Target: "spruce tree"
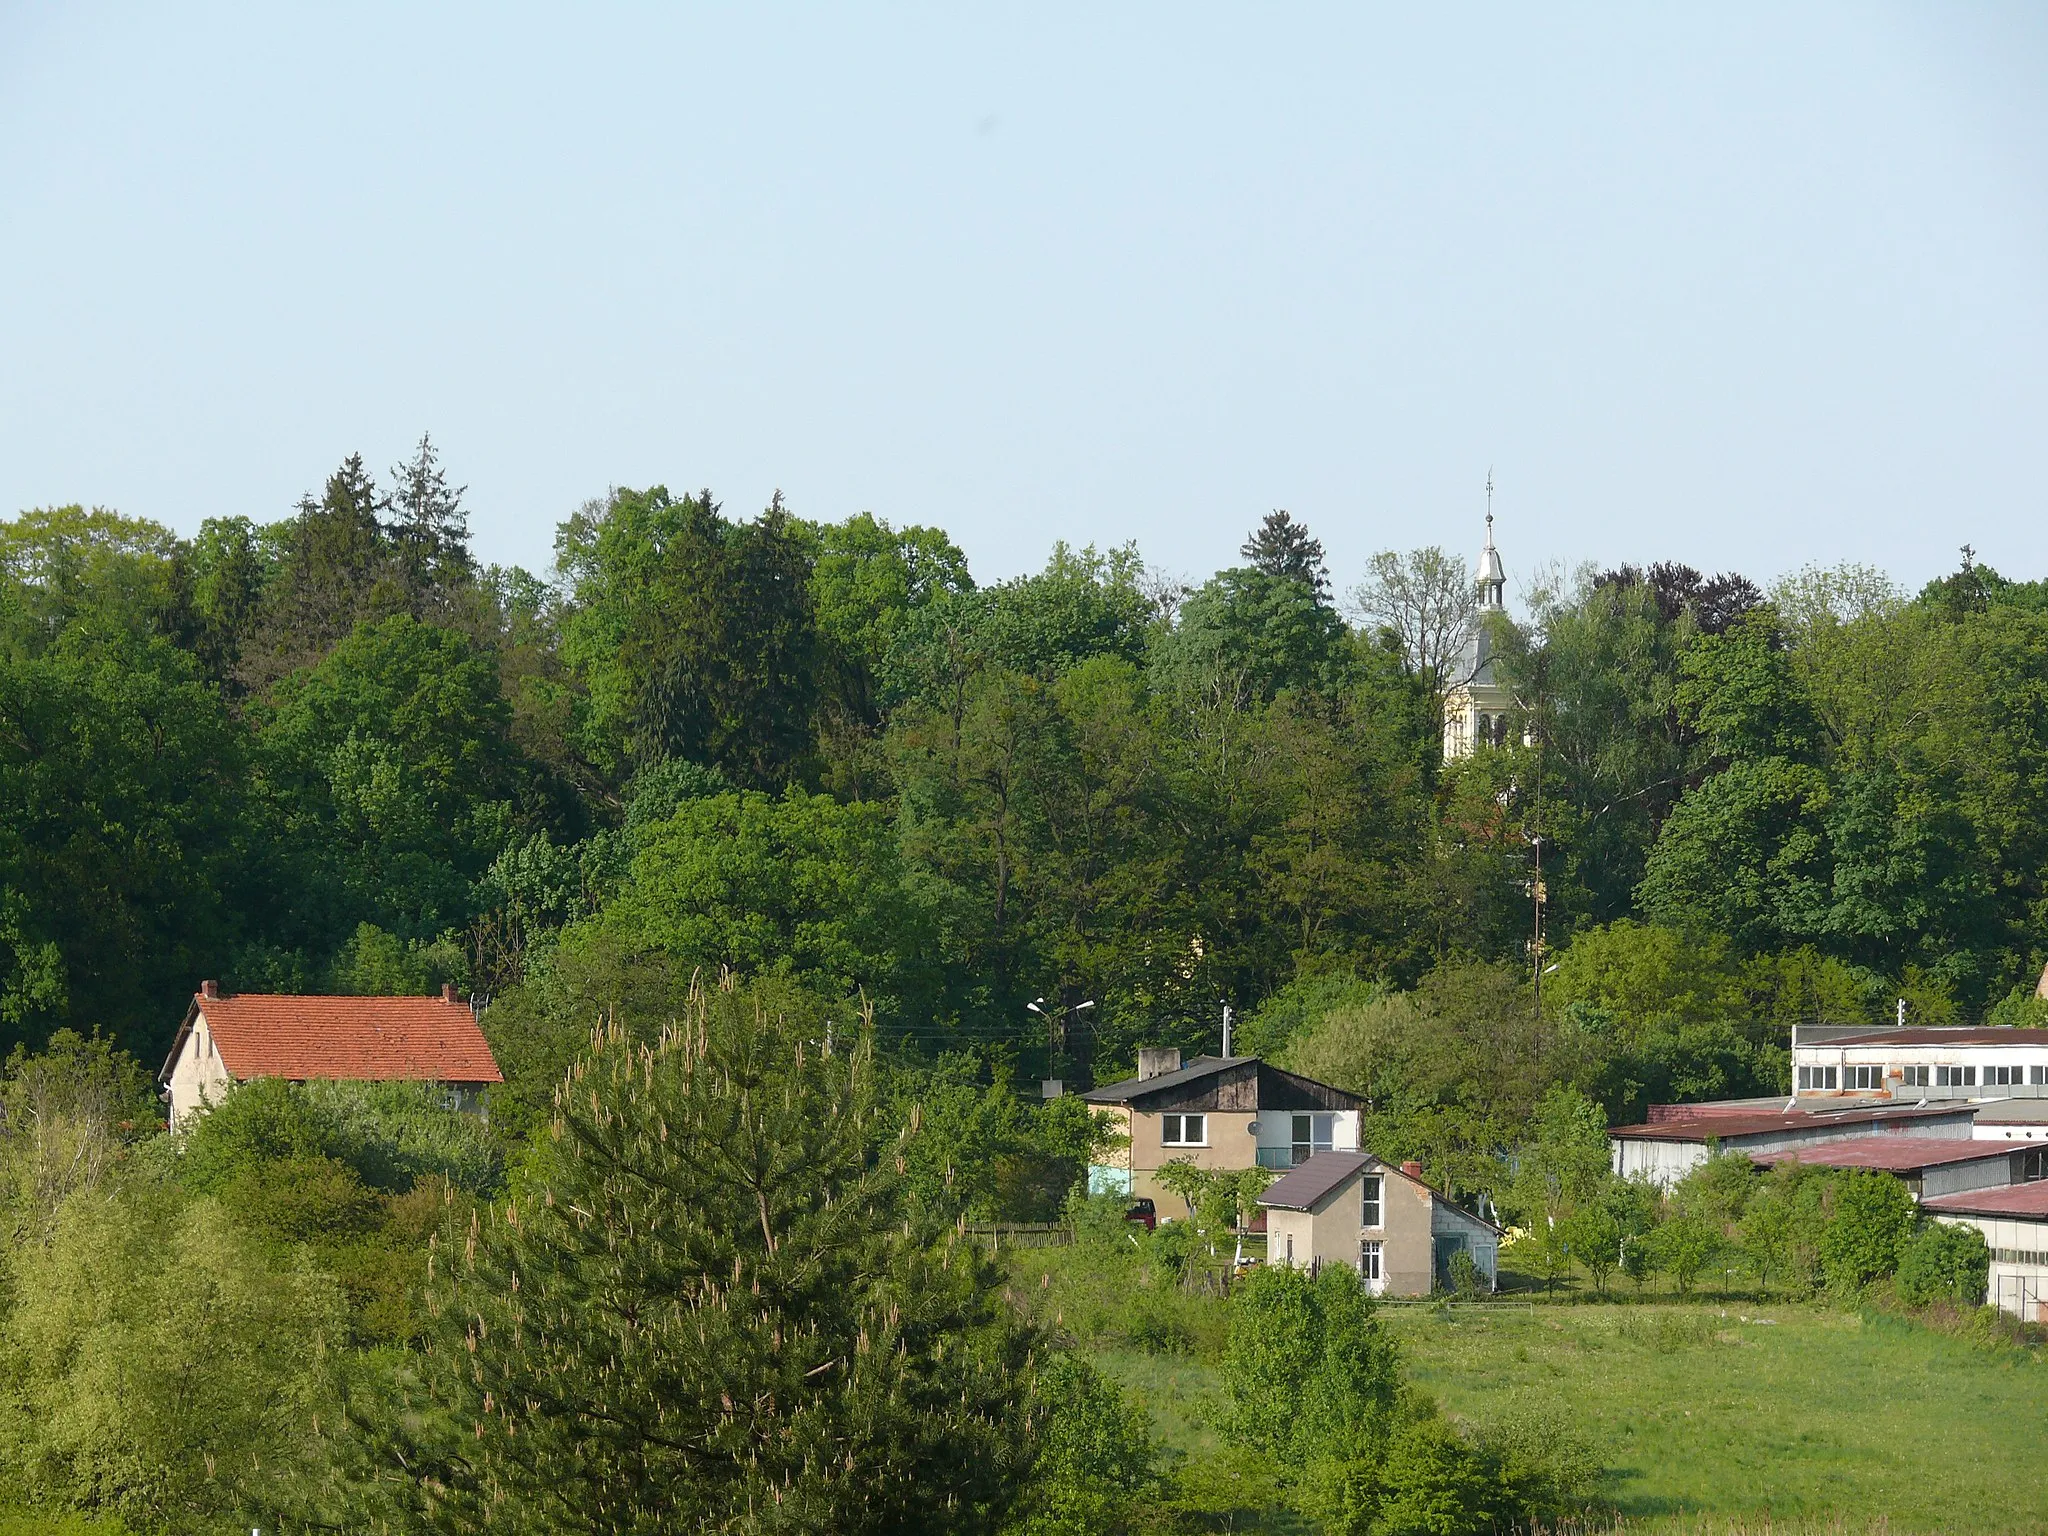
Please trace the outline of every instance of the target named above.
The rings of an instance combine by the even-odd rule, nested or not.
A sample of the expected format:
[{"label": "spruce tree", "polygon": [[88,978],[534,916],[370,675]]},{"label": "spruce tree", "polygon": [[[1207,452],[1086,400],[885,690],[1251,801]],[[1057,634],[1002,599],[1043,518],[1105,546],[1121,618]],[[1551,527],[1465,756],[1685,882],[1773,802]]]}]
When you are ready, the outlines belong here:
[{"label": "spruce tree", "polygon": [[469,551],[467,513],[461,502],[467,486],[451,487],[429,435],[423,434],[412,459],[392,468],[388,506],[392,514],[389,530],[406,588],[416,605],[429,594],[458,586],[470,580],[475,570]]},{"label": "spruce tree", "polygon": [[1309,588],[1319,600],[1327,599],[1329,586],[1323,546],[1320,541],[1310,536],[1305,525],[1295,522],[1286,510],[1276,509],[1267,515],[1241,548],[1241,556],[1254,568],[1269,576],[1296,581]]},{"label": "spruce tree", "polygon": [[430,1338],[411,1377],[354,1407],[361,1451],[351,1524],[456,1532],[694,1533],[829,1530],[840,1533],[995,1530],[1028,1470],[1032,1337],[1002,1302],[994,1269],[958,1229],[931,1230],[902,1197],[902,1137],[881,1133],[870,1043],[845,1038],[829,1053],[821,1022],[792,1020],[774,999],[724,988],[694,992],[684,1017],[648,1045],[606,1028],[557,1092],[554,1122],[512,1198],[450,1228],[432,1256]]}]

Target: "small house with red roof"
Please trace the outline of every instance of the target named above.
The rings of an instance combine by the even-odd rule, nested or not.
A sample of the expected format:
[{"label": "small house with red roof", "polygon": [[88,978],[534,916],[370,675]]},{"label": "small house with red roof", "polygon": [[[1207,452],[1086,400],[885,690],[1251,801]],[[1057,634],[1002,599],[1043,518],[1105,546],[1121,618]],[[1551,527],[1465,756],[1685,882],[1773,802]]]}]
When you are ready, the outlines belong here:
[{"label": "small house with red roof", "polygon": [[171,1129],[179,1130],[237,1083],[267,1076],[295,1081],[426,1081],[446,1086],[464,1108],[479,1105],[484,1087],[504,1080],[471,1008],[447,985],[437,997],[223,994],[217,982],[206,981],[193,998],[159,1077],[170,1105]]},{"label": "small house with red roof", "polygon": [[1388,1164],[1366,1152],[1333,1150],[1315,1153],[1269,1186],[1258,1202],[1266,1214],[1268,1263],[1314,1268],[1338,1262],[1356,1268],[1372,1294],[1424,1296],[1454,1283],[1451,1267],[1457,1253],[1466,1253],[1489,1289],[1496,1284],[1501,1228],[1460,1207],[1425,1181],[1419,1163]]}]

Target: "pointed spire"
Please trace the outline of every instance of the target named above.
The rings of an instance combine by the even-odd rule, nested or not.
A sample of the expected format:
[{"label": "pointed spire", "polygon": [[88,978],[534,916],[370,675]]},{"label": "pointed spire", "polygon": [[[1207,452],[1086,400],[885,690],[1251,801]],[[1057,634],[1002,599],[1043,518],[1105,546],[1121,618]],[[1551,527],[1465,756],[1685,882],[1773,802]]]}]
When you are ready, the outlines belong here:
[{"label": "pointed spire", "polygon": [[1496,610],[1504,608],[1504,591],[1505,579],[1504,566],[1494,545],[1492,501],[1494,487],[1491,467],[1489,467],[1486,483],[1486,529],[1484,545],[1480,559],[1477,581],[1480,604],[1483,609]]}]

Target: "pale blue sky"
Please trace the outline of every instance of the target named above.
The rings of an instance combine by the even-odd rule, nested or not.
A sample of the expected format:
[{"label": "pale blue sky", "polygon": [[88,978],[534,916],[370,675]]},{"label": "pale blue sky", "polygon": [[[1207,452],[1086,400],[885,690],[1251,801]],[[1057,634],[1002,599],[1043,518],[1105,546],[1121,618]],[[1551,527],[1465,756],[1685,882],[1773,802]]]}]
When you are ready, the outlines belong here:
[{"label": "pale blue sky", "polygon": [[1155,564],[1204,575],[1269,507],[1288,506],[1324,539],[1345,585],[1375,547],[1442,541],[1470,553],[1489,463],[1511,571],[1545,560],[1679,558],[1764,579],[1813,559],[1867,558],[1913,584],[1952,565],[1965,539],[2009,575],[2048,575],[2041,453],[2048,423],[2048,7],[1850,4],[1538,7],[558,7],[39,5],[0,0],[0,509],[82,499],[191,529],[211,513],[276,518],[352,449],[383,469],[429,428],[469,493],[481,554],[543,566],[557,520],[609,484],[709,485],[742,514],[780,487],[800,513],[943,524],[987,579],[1039,565],[1052,540],[1138,543]]}]

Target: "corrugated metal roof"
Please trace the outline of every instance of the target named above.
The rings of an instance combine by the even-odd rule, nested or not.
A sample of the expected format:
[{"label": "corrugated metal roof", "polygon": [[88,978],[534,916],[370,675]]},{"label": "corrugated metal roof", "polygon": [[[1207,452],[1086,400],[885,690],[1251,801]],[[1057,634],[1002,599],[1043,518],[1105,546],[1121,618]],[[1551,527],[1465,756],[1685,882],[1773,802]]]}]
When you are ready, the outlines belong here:
[{"label": "corrugated metal roof", "polygon": [[1931,1212],[2048,1220],[2048,1180],[1928,1198],[1922,1206]]},{"label": "corrugated metal roof", "polygon": [[1717,1112],[1610,1129],[1609,1136],[1627,1139],[1697,1141],[1853,1124],[1897,1123],[1973,1113],[1973,1106],[1964,1100],[1946,1104],[1890,1106],[1833,1111],[1799,1109],[1774,1113],[1739,1113]]},{"label": "corrugated metal roof", "polygon": [[1791,1161],[1814,1166],[1873,1169],[1900,1172],[1971,1161],[2010,1157],[2016,1149],[2010,1144],[1985,1140],[1955,1140],[1926,1137],[1876,1136],[1829,1141],[1758,1156],[1753,1160],[1772,1164]]},{"label": "corrugated metal roof", "polygon": [[278,1077],[296,1080],[427,1080],[454,1083],[498,1083],[503,1077],[469,1006],[437,997],[359,997],[243,994],[238,996],[194,998],[224,1066],[233,1078]]},{"label": "corrugated metal roof", "polygon": [[2048,1045],[2048,1028],[1988,1027],[1894,1027],[1827,1039],[1800,1048],[1825,1049],[1836,1047],[1876,1045],[2041,1046]]}]

